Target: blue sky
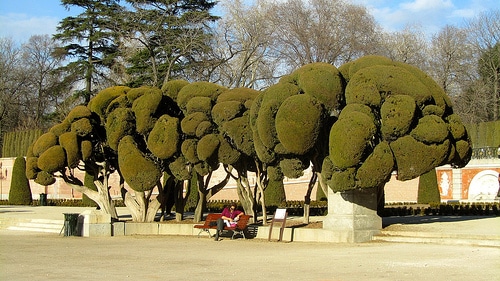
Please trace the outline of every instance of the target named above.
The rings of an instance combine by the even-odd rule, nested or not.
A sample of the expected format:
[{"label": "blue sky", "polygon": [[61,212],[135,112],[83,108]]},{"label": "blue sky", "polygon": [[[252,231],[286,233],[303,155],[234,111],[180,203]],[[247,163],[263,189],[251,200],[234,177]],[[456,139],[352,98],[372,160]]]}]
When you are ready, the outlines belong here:
[{"label": "blue sky", "polygon": [[[461,26],[465,20],[472,18],[482,12],[495,9],[500,9],[500,5],[497,0],[405,0],[401,1],[379,0],[345,0],[349,2],[365,5],[381,26],[388,31],[399,31],[408,24],[415,24],[421,26],[422,30],[428,35],[435,33],[446,24]],[[42,34],[52,34],[56,32],[56,26],[65,17],[78,14],[78,10],[73,9],[68,11],[60,4],[60,0],[0,0],[0,37],[10,37],[17,42],[26,42],[31,35]]]}]

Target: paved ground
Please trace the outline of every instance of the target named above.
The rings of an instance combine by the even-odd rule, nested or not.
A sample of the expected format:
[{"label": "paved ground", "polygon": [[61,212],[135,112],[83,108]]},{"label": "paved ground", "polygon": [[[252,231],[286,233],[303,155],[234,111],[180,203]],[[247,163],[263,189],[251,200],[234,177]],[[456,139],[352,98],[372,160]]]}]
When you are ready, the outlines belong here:
[{"label": "paved ground", "polygon": [[[257,239],[245,240],[241,239],[235,240],[225,239],[219,242],[206,238],[175,236],[146,236],[102,237],[66,237],[55,234],[40,234],[10,231],[0,228],[0,280],[336,280],[499,280],[500,270],[500,247],[463,246],[435,244],[373,242],[357,244],[313,243],[294,242],[290,243],[272,242]],[[467,217],[423,218],[393,218],[383,220],[387,228],[396,228],[400,231],[406,228],[410,231],[456,232],[464,236],[478,234],[500,236],[500,218],[473,218]],[[65,209],[58,207],[37,207],[33,209],[19,209],[0,206],[0,221],[23,215],[40,216],[53,214],[61,220],[63,212],[79,212],[80,209]]]}]

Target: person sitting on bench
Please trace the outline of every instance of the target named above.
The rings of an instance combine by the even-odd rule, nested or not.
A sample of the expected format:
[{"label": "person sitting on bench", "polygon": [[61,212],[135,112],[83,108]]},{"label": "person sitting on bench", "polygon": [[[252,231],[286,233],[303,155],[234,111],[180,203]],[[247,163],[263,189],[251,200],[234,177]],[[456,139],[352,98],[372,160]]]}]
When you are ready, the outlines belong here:
[{"label": "person sitting on bench", "polygon": [[215,241],[219,241],[219,236],[224,228],[225,224],[229,227],[233,226],[238,221],[240,216],[245,214],[241,211],[237,209],[237,204],[233,202],[228,206],[230,207],[225,207],[221,214],[222,216],[217,221],[217,230],[215,236]]}]

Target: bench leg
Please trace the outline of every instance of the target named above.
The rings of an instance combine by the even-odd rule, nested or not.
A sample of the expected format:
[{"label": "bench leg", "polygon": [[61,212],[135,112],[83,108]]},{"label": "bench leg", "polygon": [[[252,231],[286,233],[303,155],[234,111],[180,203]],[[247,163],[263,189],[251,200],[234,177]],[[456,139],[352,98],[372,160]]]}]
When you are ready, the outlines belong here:
[{"label": "bench leg", "polygon": [[199,238],[201,233],[203,232],[207,232],[209,236],[210,239],[212,236],[209,230],[210,229],[201,229],[198,234],[197,237]]},{"label": "bench leg", "polygon": [[234,239],[235,235],[239,234],[240,235],[245,239],[246,239],[246,237],[244,233],[244,231],[242,231],[234,230],[232,235],[231,239]]}]

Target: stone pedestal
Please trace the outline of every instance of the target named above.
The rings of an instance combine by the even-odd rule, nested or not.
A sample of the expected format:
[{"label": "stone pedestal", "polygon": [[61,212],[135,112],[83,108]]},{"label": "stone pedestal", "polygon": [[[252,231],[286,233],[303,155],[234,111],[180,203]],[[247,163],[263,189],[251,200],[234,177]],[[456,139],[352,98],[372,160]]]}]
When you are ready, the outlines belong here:
[{"label": "stone pedestal", "polygon": [[373,235],[380,233],[382,226],[382,219],[377,214],[377,188],[362,190],[354,190],[334,193],[330,188],[328,194],[328,214],[323,223],[323,228],[337,233],[341,242],[354,243],[371,241]]},{"label": "stone pedestal", "polygon": [[105,214],[99,211],[94,210],[90,211],[85,211],[80,215],[81,221],[81,236],[87,237],[94,236],[111,236],[112,232],[111,231],[111,217],[109,214]]}]

